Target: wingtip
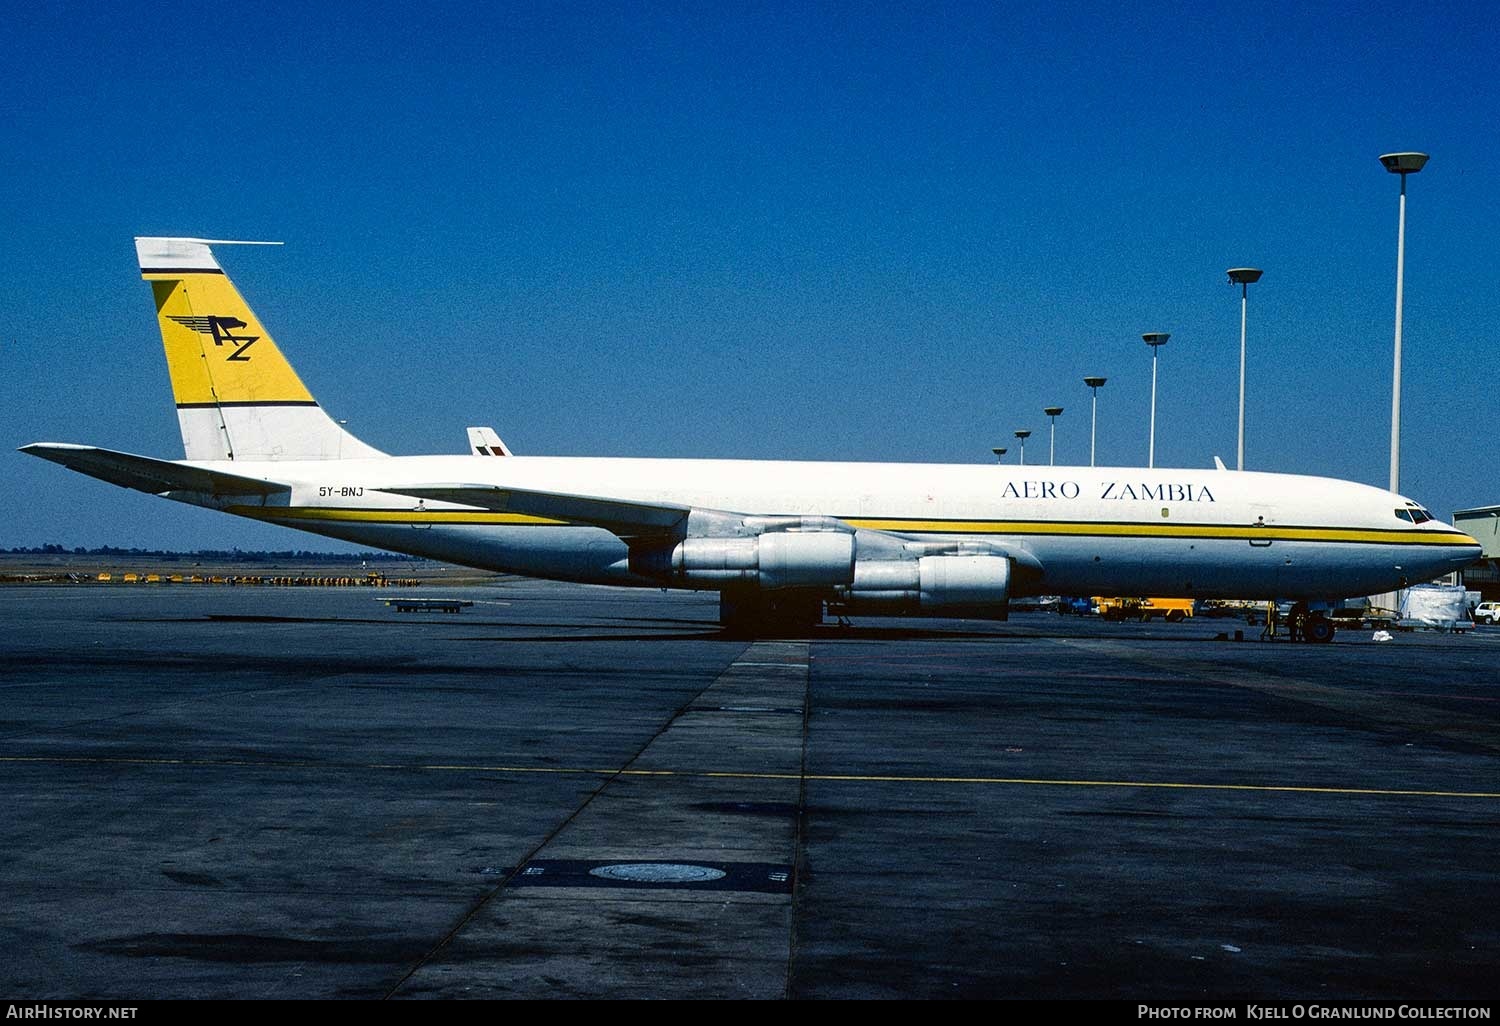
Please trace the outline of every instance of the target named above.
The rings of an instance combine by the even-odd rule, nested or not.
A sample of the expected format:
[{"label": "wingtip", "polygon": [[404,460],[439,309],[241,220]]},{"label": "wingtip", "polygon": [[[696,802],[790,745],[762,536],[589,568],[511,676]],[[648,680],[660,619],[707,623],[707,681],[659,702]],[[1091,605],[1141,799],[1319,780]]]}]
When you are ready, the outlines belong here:
[{"label": "wingtip", "polygon": [[43,442],[34,442],[17,448],[17,451],[32,454],[43,452],[62,450],[85,450],[93,447],[75,443]]}]

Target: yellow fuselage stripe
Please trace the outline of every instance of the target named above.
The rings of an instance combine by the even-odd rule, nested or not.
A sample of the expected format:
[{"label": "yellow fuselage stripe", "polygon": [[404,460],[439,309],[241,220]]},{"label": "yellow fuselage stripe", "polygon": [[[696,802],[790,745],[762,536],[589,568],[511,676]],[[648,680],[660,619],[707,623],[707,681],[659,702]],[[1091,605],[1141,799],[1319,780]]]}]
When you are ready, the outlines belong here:
[{"label": "yellow fuselage stripe", "polygon": [[[1468,547],[1473,544],[1467,536],[1452,531],[1433,532],[1322,527],[1255,528],[1234,525],[1017,521],[915,520],[845,518],[845,522],[857,528],[897,533],[920,533],[1100,537],[1121,537],[1332,542]],[[228,507],[228,512],[256,519],[405,524],[471,524],[525,526],[567,526],[566,521],[514,513],[460,510],[408,510],[360,508],[243,506]]]},{"label": "yellow fuselage stripe", "polygon": [[232,506],[225,511],[260,520],[313,520],[343,522],[390,523],[403,524],[449,524],[544,525],[567,526],[569,522],[521,514],[456,510],[400,510],[312,507]]},{"label": "yellow fuselage stripe", "polygon": [[1323,527],[1262,528],[1232,525],[1109,522],[1105,523],[1026,521],[916,521],[881,519],[848,519],[847,523],[859,528],[891,532],[1129,537],[1156,537],[1197,539],[1334,541],[1424,545],[1470,545],[1469,539],[1454,532],[1433,532]]}]

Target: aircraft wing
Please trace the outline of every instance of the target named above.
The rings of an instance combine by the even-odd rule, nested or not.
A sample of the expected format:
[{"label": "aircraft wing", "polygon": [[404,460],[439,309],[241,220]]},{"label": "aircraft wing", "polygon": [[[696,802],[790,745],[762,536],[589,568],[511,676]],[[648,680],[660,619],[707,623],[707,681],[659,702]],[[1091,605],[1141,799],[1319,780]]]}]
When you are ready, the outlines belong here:
[{"label": "aircraft wing", "polygon": [[[859,533],[877,547],[886,546],[889,552],[910,552],[913,545],[922,552],[951,550],[952,541],[925,542],[884,530],[860,528],[840,518],[818,515],[770,515],[707,509],[680,504],[530,490],[491,485],[454,483],[382,488],[386,492],[502,512],[518,513],[604,528],[626,539],[670,537],[678,531],[690,515],[718,524],[723,537],[752,535],[787,530]],[[1030,570],[1041,571],[1041,563],[1025,546],[995,542],[969,542],[964,550],[1006,556]]]},{"label": "aircraft wing", "polygon": [[18,450],[114,484],[152,494],[181,491],[221,495],[267,495],[289,492],[291,487],[281,483],[205,469],[184,464],[90,446],[61,443],[33,443]]},{"label": "aircraft wing", "polygon": [[478,484],[435,484],[400,488],[388,487],[381,490],[423,499],[453,503],[501,512],[511,512],[601,527],[625,537],[670,534],[692,511],[691,507],[678,504],[641,502],[615,498],[548,492]]}]

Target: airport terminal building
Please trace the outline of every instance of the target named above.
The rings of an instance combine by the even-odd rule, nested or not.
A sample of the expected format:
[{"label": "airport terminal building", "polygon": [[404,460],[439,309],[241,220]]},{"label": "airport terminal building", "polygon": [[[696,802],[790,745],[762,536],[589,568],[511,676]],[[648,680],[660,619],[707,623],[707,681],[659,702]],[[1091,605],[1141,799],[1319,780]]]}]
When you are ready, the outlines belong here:
[{"label": "airport terminal building", "polygon": [[1482,548],[1480,559],[1462,571],[1463,584],[1469,589],[1480,592],[1486,601],[1500,600],[1500,505],[1489,506],[1457,511],[1453,514],[1453,525],[1478,541]]}]

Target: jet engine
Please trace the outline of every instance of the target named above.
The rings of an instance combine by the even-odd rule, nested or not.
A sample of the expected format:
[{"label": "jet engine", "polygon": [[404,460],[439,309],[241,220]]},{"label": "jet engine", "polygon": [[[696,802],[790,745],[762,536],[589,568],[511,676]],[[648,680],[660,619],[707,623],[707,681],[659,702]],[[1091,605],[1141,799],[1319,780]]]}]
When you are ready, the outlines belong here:
[{"label": "jet engine", "polygon": [[742,584],[768,591],[792,588],[832,588],[849,585],[855,578],[855,541],[852,533],[829,531],[775,531],[748,537],[688,537],[669,550],[659,549],[631,553],[631,570],[658,578],[666,577],[689,586],[714,587]]},{"label": "jet engine", "polygon": [[853,582],[839,591],[835,608],[839,613],[894,615],[967,615],[1006,620],[1011,582],[1011,559],[999,554],[953,554],[923,556],[918,559],[861,561],[855,565]]}]

